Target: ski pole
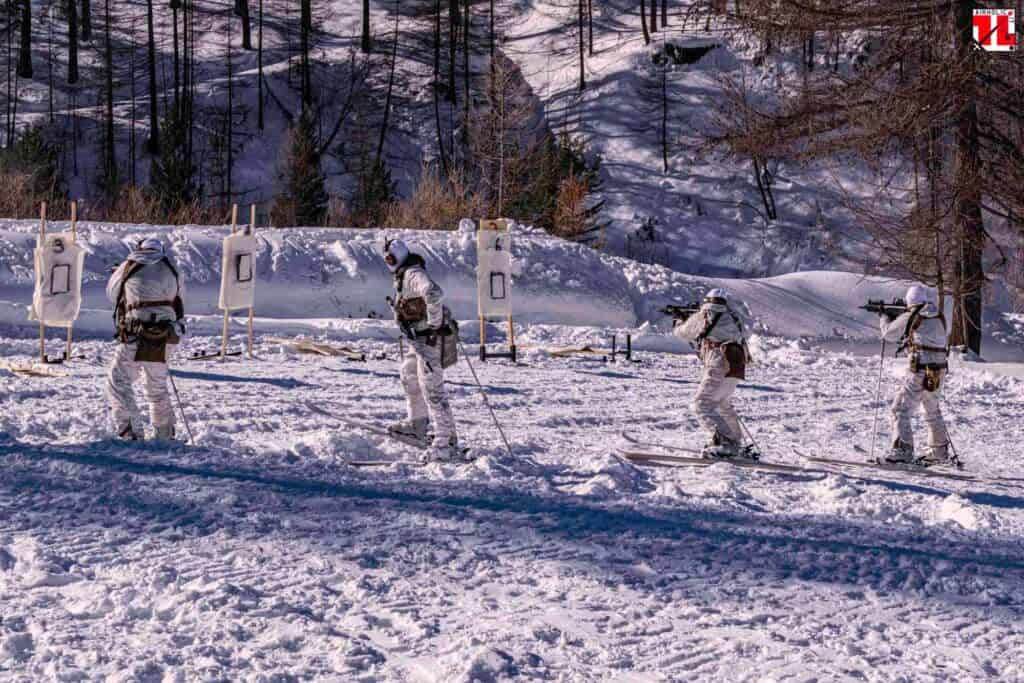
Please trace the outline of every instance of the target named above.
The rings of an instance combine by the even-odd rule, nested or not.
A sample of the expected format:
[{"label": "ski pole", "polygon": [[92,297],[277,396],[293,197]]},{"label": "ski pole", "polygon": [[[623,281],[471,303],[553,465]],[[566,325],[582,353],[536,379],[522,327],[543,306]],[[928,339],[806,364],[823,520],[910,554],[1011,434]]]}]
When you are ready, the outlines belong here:
[{"label": "ski pole", "polygon": [[885,352],[886,346],[886,340],[883,338],[881,342],[881,348],[879,370],[875,396],[874,400],[875,404],[874,417],[871,447],[869,459],[874,461],[874,452],[877,435],[877,430],[880,392],[884,367]]},{"label": "ski pole", "polygon": [[475,382],[479,390],[485,404],[510,456],[514,458],[514,454],[509,442],[500,424],[478,377],[474,367],[465,351],[464,346],[460,340],[457,340],[461,354],[469,367]]},{"label": "ski pole", "polygon": [[182,417],[183,423],[189,436],[189,443],[194,445],[194,440],[184,409],[179,393],[173,378],[173,375],[169,369],[168,376],[172,389],[173,389],[178,407]]},{"label": "ski pole", "polygon": [[745,422],[737,413],[737,420],[750,442],[756,452],[760,453],[760,449],[756,441],[747,426]]}]

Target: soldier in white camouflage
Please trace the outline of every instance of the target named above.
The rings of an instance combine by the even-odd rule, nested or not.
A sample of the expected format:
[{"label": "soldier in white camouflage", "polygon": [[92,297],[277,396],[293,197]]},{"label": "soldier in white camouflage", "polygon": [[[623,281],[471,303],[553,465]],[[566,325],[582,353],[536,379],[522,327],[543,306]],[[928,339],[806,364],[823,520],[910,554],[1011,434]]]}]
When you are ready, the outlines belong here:
[{"label": "soldier in white camouflage", "polygon": [[401,380],[407,397],[407,419],[389,426],[388,430],[394,437],[417,446],[429,446],[431,460],[456,460],[460,458],[455,422],[445,388],[442,349],[445,344],[454,344],[455,327],[447,308],[443,305],[444,293],[440,286],[428,276],[423,258],[411,252],[405,243],[399,240],[388,240],[385,245],[385,262],[394,274],[396,295],[394,306],[396,320],[406,339],[405,352],[400,369]]}]

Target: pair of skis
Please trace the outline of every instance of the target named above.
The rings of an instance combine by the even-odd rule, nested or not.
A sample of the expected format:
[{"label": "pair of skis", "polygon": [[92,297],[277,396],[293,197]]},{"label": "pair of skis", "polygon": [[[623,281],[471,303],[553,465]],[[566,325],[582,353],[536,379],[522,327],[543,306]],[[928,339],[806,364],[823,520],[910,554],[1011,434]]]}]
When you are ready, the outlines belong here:
[{"label": "pair of skis", "polygon": [[[719,463],[726,463],[733,466],[763,471],[785,473],[807,473],[813,471],[804,467],[766,462],[743,457],[723,458],[702,458],[699,450],[661,443],[643,441],[623,430],[621,436],[630,445],[619,450],[619,455],[629,461],[647,465],[707,467]],[[838,467],[865,467],[887,471],[966,481],[979,481],[977,477],[939,469],[935,466],[905,465],[875,461],[857,461],[809,456],[794,450],[794,452],[807,462]]]},{"label": "pair of skis", "polygon": [[[403,439],[397,435],[376,425],[363,422],[330,412],[308,401],[306,405],[311,411],[364,432],[389,439],[403,445],[423,450],[426,445]],[[416,466],[424,466],[434,462],[426,458],[422,458],[418,460],[355,460],[345,457],[344,460],[345,464],[355,467],[382,467],[398,464]],[[461,459],[457,461],[441,461],[459,464],[464,464],[472,461],[476,457],[471,457],[471,449],[465,448],[460,450]]]}]

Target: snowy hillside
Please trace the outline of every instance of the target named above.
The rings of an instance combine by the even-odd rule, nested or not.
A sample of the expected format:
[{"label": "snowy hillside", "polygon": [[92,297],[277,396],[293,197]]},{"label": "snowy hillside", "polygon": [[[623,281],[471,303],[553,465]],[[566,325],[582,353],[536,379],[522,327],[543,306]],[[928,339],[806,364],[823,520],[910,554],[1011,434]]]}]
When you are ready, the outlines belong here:
[{"label": "snowy hillside", "polygon": [[[778,74],[791,70],[797,57],[783,50],[755,66],[756,46],[722,26],[692,17],[692,2],[671,6],[667,23],[644,46],[636,3],[614,0],[594,4],[594,54],[585,58],[586,90],[579,92],[575,4],[558,2],[497,4],[497,51],[513,62],[528,86],[529,102],[551,132],[576,136],[603,157],[602,219],[607,221],[606,250],[694,274],[746,277],[855,266],[866,256],[842,236],[855,228],[831,189],[838,178],[851,194],[872,194],[874,181],[845,164],[834,168],[769,167],[781,220],[766,224],[750,161],[726,159],[702,147],[728,79],[750,78],[773,90]],[[384,158],[401,195],[410,195],[425,164],[438,162],[438,141],[456,138],[464,125],[461,98],[434,111],[433,92],[448,87],[435,81],[430,60],[433,7],[423,4],[371,3],[372,54],[359,54],[360,4],[329,0],[313,4],[315,30],[312,77],[316,85],[318,126],[329,190],[346,203],[352,198],[355,171],[383,128],[391,48],[396,54],[395,91],[383,139]],[[241,49],[238,18],[215,3],[197,2],[195,83],[199,122],[195,125],[197,163],[195,184],[220,202],[259,203],[264,217],[278,188],[279,161],[288,130],[299,114],[295,9],[267,1],[265,11],[263,66],[263,128],[258,127],[259,95],[256,52]],[[115,149],[124,182],[145,182],[151,159],[142,147],[150,126],[146,85],[145,14],[133,5],[113,27],[115,58]],[[93,202],[99,181],[104,105],[99,87],[74,88],[64,85],[65,48],[53,50],[56,123],[60,159],[72,196]],[[24,125],[52,120],[45,35],[62,41],[66,25],[51,15],[36,23],[36,78],[17,82],[18,120]],[[164,117],[173,98],[174,33],[171,13],[161,9],[154,15],[159,115]],[[662,74],[652,58],[668,46],[690,51],[669,73],[669,170],[663,168],[656,98],[650,91]],[[477,42],[470,64],[469,87],[477,108],[487,85],[486,7],[473,9],[469,31]],[[84,83],[100,83],[104,45],[97,39],[82,45]],[[226,136],[229,61],[232,103],[230,146]],[[224,189],[227,146],[232,147],[231,187]],[[456,80],[462,88],[464,67],[460,52]]]}]

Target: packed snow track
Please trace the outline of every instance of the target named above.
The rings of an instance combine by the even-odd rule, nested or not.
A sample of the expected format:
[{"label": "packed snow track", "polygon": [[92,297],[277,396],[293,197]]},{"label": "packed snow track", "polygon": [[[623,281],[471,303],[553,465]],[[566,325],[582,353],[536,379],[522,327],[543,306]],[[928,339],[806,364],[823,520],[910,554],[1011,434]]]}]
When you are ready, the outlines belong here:
[{"label": "packed snow track", "polygon": [[[179,358],[219,340],[196,337],[179,354],[174,373],[197,444],[190,447],[128,446],[109,440],[102,363],[110,344],[98,339],[79,344],[86,358],[56,369],[65,376],[34,378],[0,373],[3,402],[0,453],[0,677],[6,680],[622,681],[968,681],[1024,679],[1024,493],[1019,482],[1024,380],[973,363],[956,367],[945,395],[946,416],[970,472],[1005,480],[943,481],[899,473],[836,469],[804,462],[792,450],[848,458],[869,447],[876,365],[868,358],[781,342],[762,345],[758,365],[738,392],[738,406],[770,461],[806,466],[797,474],[764,473],[718,464],[704,469],[635,466],[614,456],[623,427],[651,439],[693,446],[702,439],[687,407],[699,370],[692,355],[643,352],[641,364],[604,362],[597,356],[555,358],[529,350],[519,367],[496,361],[477,368],[515,449],[505,453],[464,362],[448,375],[461,438],[481,454],[472,464],[352,468],[345,459],[413,460],[417,452],[335,424],[303,408],[307,401],[369,423],[395,420],[404,413],[393,344],[365,343],[367,363],[296,355],[258,338],[256,361],[192,362]],[[26,335],[0,340],[6,356],[31,357],[36,343]]]}]

